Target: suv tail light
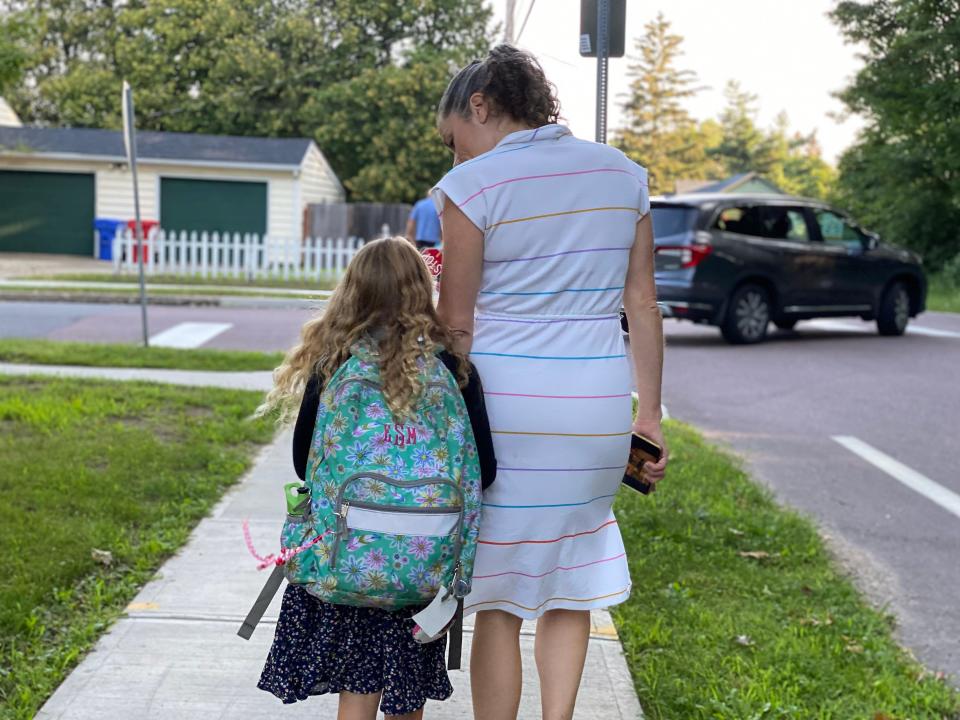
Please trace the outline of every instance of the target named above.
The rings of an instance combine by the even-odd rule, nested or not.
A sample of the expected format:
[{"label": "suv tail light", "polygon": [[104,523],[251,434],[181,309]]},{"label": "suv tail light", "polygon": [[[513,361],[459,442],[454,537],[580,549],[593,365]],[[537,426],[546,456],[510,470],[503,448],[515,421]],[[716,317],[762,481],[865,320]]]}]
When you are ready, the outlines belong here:
[{"label": "suv tail light", "polygon": [[656,247],[655,252],[657,263],[657,269],[686,269],[695,267],[707,257],[712,251],[712,246],[708,244],[696,244],[679,246],[665,245]]}]

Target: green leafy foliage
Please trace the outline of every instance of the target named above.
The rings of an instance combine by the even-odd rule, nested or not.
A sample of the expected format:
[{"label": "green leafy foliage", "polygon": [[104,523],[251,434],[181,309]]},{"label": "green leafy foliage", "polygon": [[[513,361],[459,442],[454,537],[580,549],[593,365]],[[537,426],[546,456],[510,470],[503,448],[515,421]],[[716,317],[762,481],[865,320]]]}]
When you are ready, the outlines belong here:
[{"label": "green leafy foliage", "polygon": [[940,678],[924,670],[892,640],[893,619],[867,606],[848,579],[835,569],[812,523],[777,506],[766,491],[751,482],[732,457],[712,446],[689,427],[672,421],[666,428],[672,463],[668,478],[651,497],[622,492],[615,507],[629,558],[633,587],[630,599],[612,610],[646,717],[651,719],[724,720],[791,718],[952,720],[960,715],[960,696]]},{"label": "green leafy foliage", "polygon": [[270,419],[249,419],[261,398],[259,393],[143,384],[0,377],[0,551],[6,563],[0,589],[0,718],[28,719],[165,559],[186,541],[191,529],[227,488],[247,469],[256,447],[269,440],[275,428]]},{"label": "green leafy foliage", "polygon": [[921,251],[929,265],[938,267],[960,253],[960,112],[960,2],[956,0],[871,0],[839,2],[830,15],[847,40],[861,46],[864,66],[839,96],[851,112],[864,116],[867,123],[858,142],[841,157],[839,195],[843,202],[886,239]]},{"label": "green leafy foliage", "polygon": [[[449,76],[451,62],[458,63],[487,49],[490,11],[481,0],[410,0],[400,3],[377,0],[277,0],[185,0],[114,2],[95,0],[0,0],[0,10],[33,29],[21,81],[10,94],[11,103],[26,122],[60,125],[117,128],[120,123],[119,93],[122,79],[130,80],[135,92],[140,129],[239,135],[338,138],[333,167],[347,187],[359,189],[355,199],[418,199],[424,178],[436,181],[438,137],[420,130],[433,125],[435,105]],[[349,160],[389,137],[390,153],[379,161],[381,168],[353,182],[358,166]],[[379,97],[359,119],[353,116],[359,97],[372,90]],[[392,111],[403,99],[398,93],[416,89],[416,105],[402,108],[398,119]],[[396,132],[398,121],[413,126],[417,131],[406,134]],[[404,156],[406,160],[390,166],[390,156]],[[393,179],[397,175],[414,175],[409,181]],[[418,83],[426,77],[429,85],[421,90]],[[397,184],[409,189],[398,194]]]},{"label": "green leafy foliage", "polygon": [[449,65],[443,58],[423,59],[408,66],[366,70],[357,76],[328,87],[313,98],[309,111],[316,114],[316,139],[335,167],[341,168],[346,179],[344,183],[354,198],[392,202],[418,200],[452,165],[452,155],[437,138],[435,108],[449,79]]},{"label": "green leafy foliage", "polygon": [[20,79],[27,57],[23,45],[23,34],[24,30],[20,24],[14,21],[0,19],[0,95],[4,94],[8,88],[13,87]]}]

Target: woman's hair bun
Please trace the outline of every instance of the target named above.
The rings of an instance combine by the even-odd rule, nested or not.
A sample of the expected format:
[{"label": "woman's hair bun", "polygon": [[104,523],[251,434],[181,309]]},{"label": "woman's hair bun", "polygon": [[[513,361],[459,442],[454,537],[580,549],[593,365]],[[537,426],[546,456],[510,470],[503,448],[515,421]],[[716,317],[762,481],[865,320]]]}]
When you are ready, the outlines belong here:
[{"label": "woman's hair bun", "polygon": [[493,48],[483,61],[475,61],[459,71],[449,84],[441,100],[438,110],[440,118],[456,113],[465,117],[469,116],[469,97],[477,92],[483,93],[496,112],[504,113],[533,128],[557,122],[559,112],[559,106],[554,87],[546,78],[542,68],[534,56],[530,53],[507,44],[502,44]]}]

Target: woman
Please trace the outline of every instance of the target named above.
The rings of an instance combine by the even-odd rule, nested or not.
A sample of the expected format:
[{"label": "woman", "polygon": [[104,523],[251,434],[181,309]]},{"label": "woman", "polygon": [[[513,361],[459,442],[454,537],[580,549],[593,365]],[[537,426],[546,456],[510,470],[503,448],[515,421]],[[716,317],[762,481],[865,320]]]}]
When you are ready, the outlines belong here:
[{"label": "woman", "polygon": [[[454,153],[455,165],[433,191],[442,219],[444,262],[439,311],[463,350],[469,352],[483,379],[498,463],[498,481],[485,496],[475,576],[464,611],[477,613],[470,669],[476,720],[515,719],[521,688],[519,633],[523,618],[538,618],[535,649],[544,719],[571,718],[583,667],[590,628],[589,610],[619,603],[629,596],[630,580],[621,538],[611,508],[628,456],[631,427],[631,376],[617,316],[622,302],[629,318],[639,406],[631,428],[663,445],[660,404],[662,332],[653,279],[653,249],[646,171],[612,148],[576,139],[557,120],[559,104],[534,57],[509,46],[498,46],[483,60],[468,65],[451,81],[440,102],[437,122],[443,140]],[[661,480],[667,464],[665,459],[646,470],[649,483]]]}]

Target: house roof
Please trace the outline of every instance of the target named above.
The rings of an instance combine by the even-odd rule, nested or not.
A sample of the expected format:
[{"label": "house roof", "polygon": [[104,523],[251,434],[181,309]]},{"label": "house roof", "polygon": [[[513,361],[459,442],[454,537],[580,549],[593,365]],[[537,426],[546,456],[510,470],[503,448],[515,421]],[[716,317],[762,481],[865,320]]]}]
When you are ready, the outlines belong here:
[{"label": "house roof", "polygon": [[713,193],[730,192],[752,180],[769,186],[773,192],[781,192],[779,188],[773,183],[761,177],[755,172],[746,172],[734,175],[719,181],[703,185],[691,191],[697,193]]},{"label": "house roof", "polygon": [[[269,138],[207,135],[187,133],[139,131],[137,135],[138,158],[142,160],[185,161],[197,163],[249,165],[300,166],[312,142],[305,138]],[[126,156],[121,131],[79,128],[0,127],[0,152],[32,153],[54,155],[76,155],[125,160]]]}]

